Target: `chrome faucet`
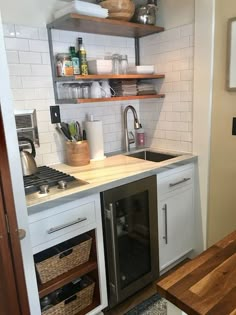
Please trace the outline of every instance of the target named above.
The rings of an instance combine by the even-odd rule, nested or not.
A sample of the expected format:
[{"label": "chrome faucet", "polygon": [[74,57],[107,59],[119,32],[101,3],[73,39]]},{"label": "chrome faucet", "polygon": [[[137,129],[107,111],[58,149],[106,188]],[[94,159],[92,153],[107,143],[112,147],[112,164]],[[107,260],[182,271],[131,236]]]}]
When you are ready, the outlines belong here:
[{"label": "chrome faucet", "polygon": [[137,113],[134,107],[130,105],[129,105],[125,108],[124,113],[124,130],[125,144],[125,148],[126,152],[130,151],[130,144],[135,143],[135,137],[133,133],[128,131],[127,122],[127,114],[130,108],[131,112],[132,111],[134,118],[134,129],[138,129],[141,127],[140,123],[138,119]]}]

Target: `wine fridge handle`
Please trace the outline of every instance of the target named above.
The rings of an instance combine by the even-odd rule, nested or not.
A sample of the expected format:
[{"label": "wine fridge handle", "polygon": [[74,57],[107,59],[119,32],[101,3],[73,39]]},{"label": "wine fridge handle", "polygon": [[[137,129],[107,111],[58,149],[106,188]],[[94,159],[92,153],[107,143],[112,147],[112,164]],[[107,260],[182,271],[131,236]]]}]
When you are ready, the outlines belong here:
[{"label": "wine fridge handle", "polygon": [[118,287],[118,270],[117,263],[116,246],[116,240],[115,225],[115,221],[113,205],[112,203],[109,203],[110,221],[111,234],[112,248],[112,252],[114,267],[114,284],[115,288],[114,289],[117,301],[118,301],[118,291],[117,293]]}]

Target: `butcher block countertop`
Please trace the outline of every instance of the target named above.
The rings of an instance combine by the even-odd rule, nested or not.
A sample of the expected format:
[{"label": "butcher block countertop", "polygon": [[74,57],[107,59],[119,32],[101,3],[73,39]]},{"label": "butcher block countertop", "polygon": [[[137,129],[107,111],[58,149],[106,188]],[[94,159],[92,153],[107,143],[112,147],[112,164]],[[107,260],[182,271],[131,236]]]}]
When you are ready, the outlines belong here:
[{"label": "butcher block countertop", "polygon": [[195,161],[197,157],[190,154],[182,154],[164,162],[153,162],[127,156],[122,154],[112,156],[100,161],[94,161],[87,165],[78,167],[74,167],[63,164],[51,165],[51,167],[63,172],[71,175],[79,179],[87,182],[87,184],[83,186],[77,187],[60,192],[60,197],[52,195],[40,196],[40,198],[28,195],[26,197],[28,209],[28,212],[41,211],[50,207],[54,207],[60,204],[72,201],[79,198],[85,197],[92,194],[97,193],[149,176],[154,175],[160,172],[177,167],[178,166]]},{"label": "butcher block countertop", "polygon": [[185,312],[189,315],[236,315],[236,231],[235,231],[205,251],[201,254],[178,269],[157,283],[157,291],[169,301]]}]

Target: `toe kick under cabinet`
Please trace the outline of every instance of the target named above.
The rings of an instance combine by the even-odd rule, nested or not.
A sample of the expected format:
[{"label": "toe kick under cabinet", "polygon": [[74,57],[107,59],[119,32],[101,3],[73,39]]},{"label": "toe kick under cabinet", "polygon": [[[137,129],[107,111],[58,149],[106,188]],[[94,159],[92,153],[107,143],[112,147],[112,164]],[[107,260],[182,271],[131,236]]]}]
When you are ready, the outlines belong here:
[{"label": "toe kick under cabinet", "polygon": [[31,240],[34,257],[35,268],[37,279],[40,304],[42,315],[82,315],[86,314],[93,315],[97,314],[107,306],[107,295],[105,269],[103,240],[101,214],[100,200],[100,196],[96,194],[60,205],[41,212],[35,212],[29,215],[29,224]]},{"label": "toe kick under cabinet", "polygon": [[158,218],[159,240],[159,255],[160,271],[162,272],[175,265],[189,254],[193,250],[194,238],[194,164],[190,163],[164,172],[157,175],[158,205]]}]

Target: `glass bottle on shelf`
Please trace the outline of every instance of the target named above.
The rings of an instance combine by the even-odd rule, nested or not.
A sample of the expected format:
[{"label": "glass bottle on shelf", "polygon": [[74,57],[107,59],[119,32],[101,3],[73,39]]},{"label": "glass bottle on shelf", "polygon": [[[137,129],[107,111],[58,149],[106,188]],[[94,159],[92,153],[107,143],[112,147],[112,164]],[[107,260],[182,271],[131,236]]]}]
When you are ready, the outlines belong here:
[{"label": "glass bottle on shelf", "polygon": [[128,59],[127,55],[121,55],[120,60],[120,73],[123,74],[127,74],[128,63]]},{"label": "glass bottle on shelf", "polygon": [[86,56],[87,54],[85,48],[83,44],[83,41],[81,37],[79,37],[78,40],[78,53],[80,60],[80,65],[81,75],[88,75],[88,71],[87,56]]},{"label": "glass bottle on shelf", "polygon": [[80,64],[78,56],[76,55],[75,48],[74,46],[70,46],[70,48],[69,49],[72,63],[73,71],[74,75],[79,75],[80,73]]}]

